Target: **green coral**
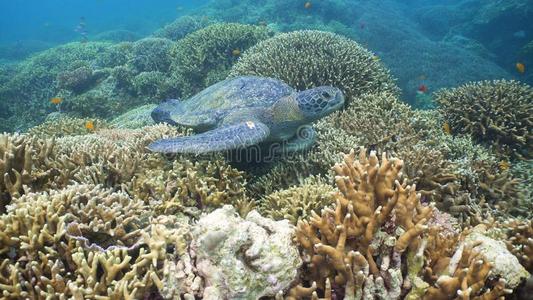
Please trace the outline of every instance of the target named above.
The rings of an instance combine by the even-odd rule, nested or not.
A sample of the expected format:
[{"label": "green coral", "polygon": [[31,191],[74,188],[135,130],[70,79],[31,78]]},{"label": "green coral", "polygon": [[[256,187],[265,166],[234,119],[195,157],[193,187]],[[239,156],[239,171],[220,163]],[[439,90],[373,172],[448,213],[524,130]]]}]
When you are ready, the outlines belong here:
[{"label": "green coral", "polygon": [[284,81],[296,89],[301,90],[323,85],[330,85],[340,88],[345,94],[348,105],[354,97],[367,93],[388,91],[394,93],[399,91],[388,71],[375,57],[372,53],[361,46],[354,41],[330,32],[314,31],[305,30],[281,34],[260,43],[245,52],[242,57],[230,72],[230,76],[253,75],[278,78]]},{"label": "green coral", "polygon": [[208,18],[195,16],[184,16],[177,19],[171,23],[156,31],[153,35],[154,37],[163,38],[169,39],[175,41],[179,40],[183,38],[188,34],[196,31],[208,26],[212,23]]},{"label": "green coral", "polygon": [[173,59],[171,56],[171,50],[175,43],[167,39],[159,38],[146,38],[135,42],[132,46],[132,55],[128,63],[138,72],[147,72],[152,71],[167,72]]},{"label": "green coral", "polygon": [[129,111],[115,118],[110,122],[111,126],[117,128],[121,128],[136,129],[141,128],[145,126],[154,125],[154,121],[151,117],[151,111],[157,106],[154,104],[148,104],[136,108]]},{"label": "green coral", "polygon": [[6,83],[4,88],[0,93],[0,98],[5,99],[10,99],[8,106],[13,115],[17,116],[15,128],[27,128],[43,120],[47,112],[51,111],[54,107],[49,102],[49,98],[57,96],[60,88],[57,84],[57,76],[63,72],[73,69],[73,66],[79,67],[85,63],[93,60],[100,54],[110,47],[110,43],[96,42],[89,43],[71,43],[59,46],[42,52],[26,60],[19,64],[13,77]]},{"label": "green coral", "polygon": [[231,67],[238,59],[239,53],[249,48],[258,42],[269,37],[273,33],[265,27],[230,23],[225,23],[221,24],[215,24],[199,30],[188,35],[177,43],[173,51],[175,59],[171,67],[171,71],[176,80],[179,84],[182,96],[190,96],[210,85],[225,78]]}]

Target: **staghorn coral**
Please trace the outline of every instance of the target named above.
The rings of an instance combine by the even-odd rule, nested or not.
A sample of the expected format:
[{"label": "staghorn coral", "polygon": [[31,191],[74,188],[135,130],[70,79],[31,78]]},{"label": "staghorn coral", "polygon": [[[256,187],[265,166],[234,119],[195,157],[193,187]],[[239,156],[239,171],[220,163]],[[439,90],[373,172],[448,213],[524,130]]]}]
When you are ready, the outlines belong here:
[{"label": "staghorn coral", "polygon": [[530,100],[533,96],[533,90],[530,86],[515,81],[501,80],[469,83],[457,88],[438,91],[435,95],[435,101],[440,105],[440,109],[454,133],[468,134],[478,141],[486,144],[492,148],[494,152],[505,158],[507,157],[528,158],[533,152],[533,106]]},{"label": "staghorn coral", "polygon": [[313,210],[316,214],[324,207],[333,202],[333,194],[335,191],[323,178],[311,176],[304,181],[301,185],[291,187],[287,189],[279,190],[263,197],[260,201],[259,211],[265,215],[276,220],[280,220],[284,219],[289,220],[292,224],[296,225],[298,220],[308,218]]},{"label": "staghorn coral", "polygon": [[533,221],[529,220],[511,219],[493,224],[493,228],[501,232],[503,236],[499,238],[506,244],[508,249],[515,255],[523,266],[531,273],[533,273]]},{"label": "staghorn coral", "polygon": [[[474,249],[479,243],[461,244],[451,258],[447,257],[442,257],[448,262],[440,264],[441,270],[434,266],[433,268],[426,267],[425,272],[425,279],[432,284],[428,289],[421,299],[427,300],[432,299],[472,299],[499,299],[512,291],[505,287],[506,283],[504,279],[497,280],[490,289],[485,290],[486,285],[485,283],[492,269],[492,264],[487,261],[481,254]],[[443,272],[443,276],[438,274]]]},{"label": "staghorn coral", "polygon": [[57,157],[54,151],[55,144],[54,140],[45,140],[35,139],[25,135],[15,134],[0,134],[0,213],[5,212],[6,205],[10,203],[12,199],[18,198],[23,194],[32,191],[39,191],[51,186],[53,182],[60,180],[60,175],[56,167],[55,158]]},{"label": "staghorn coral", "polygon": [[428,228],[425,224],[432,214],[432,208],[421,205],[414,186],[399,183],[399,173],[403,165],[402,160],[388,159],[384,154],[380,162],[373,151],[368,158],[365,149],[361,148],[358,160],[353,150],[346,156],[344,162],[333,167],[337,174],[336,181],[339,192],[335,195],[336,203],[332,208],[323,209],[321,216],[315,213],[308,221],[300,221],[297,226],[296,237],[304,252],[308,271],[304,280],[309,283],[315,282],[318,289],[331,293],[332,286],[336,294],[340,293],[348,297],[384,297],[392,299],[398,298],[402,291],[403,276],[402,271],[402,252],[414,253],[421,247],[419,237]]},{"label": "staghorn coral", "polygon": [[296,31],[294,32],[281,34],[259,43],[244,53],[242,57],[231,70],[230,76],[253,75],[278,78],[298,90],[302,90],[322,85],[330,85],[341,89],[346,96],[347,106],[356,97],[364,93],[370,93],[379,91],[397,93],[398,89],[388,72],[380,63],[373,59],[373,54],[353,41],[333,33],[317,31]]},{"label": "staghorn coral", "polygon": [[211,25],[190,34],[177,42],[175,47],[172,49],[172,53],[175,58],[171,67],[171,72],[174,78],[179,84],[181,92],[181,96],[186,97],[190,96],[200,91],[210,85],[224,79],[232,66],[239,56],[232,52],[237,49],[241,52],[272,35],[271,31],[264,27],[230,23],[223,23]]}]

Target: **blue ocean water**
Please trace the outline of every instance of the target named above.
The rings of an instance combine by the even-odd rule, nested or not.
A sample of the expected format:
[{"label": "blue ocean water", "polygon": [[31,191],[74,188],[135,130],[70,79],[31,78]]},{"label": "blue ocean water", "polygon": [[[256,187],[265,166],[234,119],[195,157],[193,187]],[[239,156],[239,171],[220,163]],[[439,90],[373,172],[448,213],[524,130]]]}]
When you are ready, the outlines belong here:
[{"label": "blue ocean water", "polygon": [[45,1],[33,0],[16,0],[0,2],[0,43],[21,42],[31,40],[37,40],[50,43],[62,43],[78,39],[79,35],[75,30],[83,16],[85,20],[88,33],[92,35],[111,30],[128,30],[143,35],[147,35],[156,29],[173,20],[180,15],[186,13],[187,9],[196,7],[206,2],[205,0],[190,1],[162,0],[155,1],[145,0],[132,1],[124,0],[93,0],[89,1],[79,0],[68,1],[62,0],[49,0]]}]

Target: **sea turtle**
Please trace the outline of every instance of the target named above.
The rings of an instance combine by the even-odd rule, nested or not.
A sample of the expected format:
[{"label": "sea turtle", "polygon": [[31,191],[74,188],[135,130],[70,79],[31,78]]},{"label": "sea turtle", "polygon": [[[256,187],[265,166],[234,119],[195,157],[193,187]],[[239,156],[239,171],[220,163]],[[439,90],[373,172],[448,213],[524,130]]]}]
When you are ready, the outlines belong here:
[{"label": "sea turtle", "polygon": [[189,136],[158,140],[150,144],[147,148],[155,152],[170,153],[193,153],[197,154],[236,149],[262,143],[269,143],[278,147],[270,148],[285,153],[309,148],[314,142],[315,134],[310,126],[302,127],[341,108],[344,103],[343,93],[337,88],[329,86],[322,86],[298,92],[282,81],[271,78],[248,76],[242,76],[219,82],[205,89],[189,99],[182,101],[171,99],[164,102],[154,109],[151,114],[154,121],[191,127],[200,134]]}]

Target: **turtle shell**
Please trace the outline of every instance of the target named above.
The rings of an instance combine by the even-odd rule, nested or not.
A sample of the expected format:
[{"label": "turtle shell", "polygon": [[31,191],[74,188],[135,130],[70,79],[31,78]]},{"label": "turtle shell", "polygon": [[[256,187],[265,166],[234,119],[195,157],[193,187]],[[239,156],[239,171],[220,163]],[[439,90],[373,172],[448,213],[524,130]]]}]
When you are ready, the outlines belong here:
[{"label": "turtle shell", "polygon": [[283,82],[272,78],[267,78],[251,76],[243,76],[224,80],[209,87],[187,100],[181,101],[169,109],[170,117],[175,123],[186,126],[196,127],[215,122],[221,118],[227,113],[240,108],[250,107],[269,107],[274,104],[277,100],[293,93],[295,90]]}]

